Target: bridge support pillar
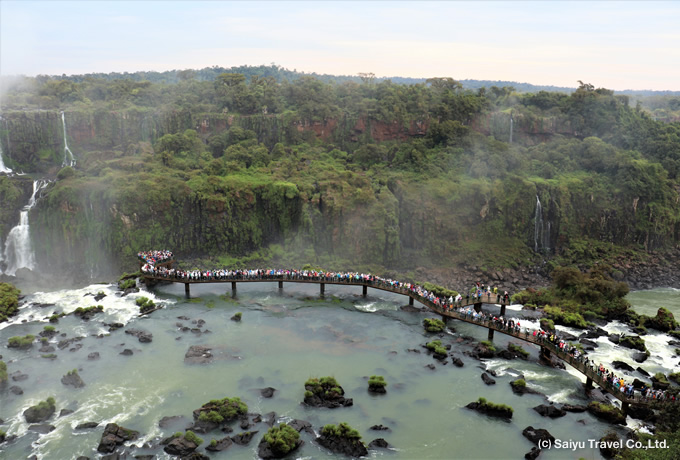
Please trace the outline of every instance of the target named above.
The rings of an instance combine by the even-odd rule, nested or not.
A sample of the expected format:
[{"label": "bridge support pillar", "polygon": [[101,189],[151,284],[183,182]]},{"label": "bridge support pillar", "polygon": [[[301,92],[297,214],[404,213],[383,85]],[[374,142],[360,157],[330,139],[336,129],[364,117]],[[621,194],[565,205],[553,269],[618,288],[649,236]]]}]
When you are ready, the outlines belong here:
[{"label": "bridge support pillar", "polygon": [[593,382],[592,378],[588,377],[586,379],[585,387],[588,391],[589,390],[593,388]]},{"label": "bridge support pillar", "polygon": [[362,291],[362,296],[365,297],[367,296],[367,287],[368,286],[364,285]]},{"label": "bridge support pillar", "polygon": [[501,305],[500,316],[505,317],[506,311],[506,305],[504,304]]},{"label": "bridge support pillar", "polygon": [[551,360],[551,354],[550,349],[545,347],[541,347],[540,357],[545,359],[549,361]]},{"label": "bridge support pillar", "polygon": [[323,297],[324,297],[325,293],[325,285],[324,283],[320,283],[320,296]]},{"label": "bridge support pillar", "polygon": [[235,293],[236,289],[236,285],[237,283],[232,281],[231,283],[232,287],[232,291],[234,291]]},{"label": "bridge support pillar", "polygon": [[413,306],[414,305],[414,301],[413,297],[410,297],[409,295],[409,306]]},{"label": "bridge support pillar", "polygon": [[479,303],[475,303],[474,306],[474,310],[477,312],[481,312],[482,308],[482,304],[481,302]]},{"label": "bridge support pillar", "polygon": [[283,289],[283,281],[279,281],[278,283],[278,287],[279,289]]},{"label": "bridge support pillar", "polygon": [[488,341],[492,342],[494,337],[494,329],[489,329],[488,332]]},{"label": "bridge support pillar", "polygon": [[621,411],[622,409],[623,414],[627,416],[628,414],[629,407],[629,403],[627,402],[622,402]]},{"label": "bridge support pillar", "polygon": [[184,283],[185,285],[185,294],[186,298],[190,298],[190,283]]},{"label": "bridge support pillar", "polygon": [[449,317],[444,315],[441,315],[442,321],[446,324],[448,323]]}]

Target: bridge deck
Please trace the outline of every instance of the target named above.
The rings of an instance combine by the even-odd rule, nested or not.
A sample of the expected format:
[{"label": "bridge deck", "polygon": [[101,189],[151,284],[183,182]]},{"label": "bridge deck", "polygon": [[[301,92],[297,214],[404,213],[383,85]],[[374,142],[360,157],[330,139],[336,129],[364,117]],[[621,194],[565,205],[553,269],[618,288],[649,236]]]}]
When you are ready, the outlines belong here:
[{"label": "bridge deck", "polygon": [[287,282],[311,284],[321,284],[362,286],[405,295],[427,307],[434,312],[443,317],[452,318],[505,334],[548,350],[560,359],[575,369],[619,400],[624,404],[637,405],[656,405],[658,401],[629,398],[622,394],[618,389],[607,382],[594,368],[562,351],[554,344],[547,340],[542,340],[526,332],[518,332],[499,327],[490,320],[477,320],[458,311],[457,308],[483,304],[501,305],[503,311],[510,302],[499,302],[497,295],[482,296],[478,298],[463,298],[461,302],[455,303],[452,308],[443,308],[428,299],[421,296],[416,292],[401,286],[396,286],[382,282],[376,281],[341,279],[328,279],[324,277],[317,277],[305,278],[297,276],[283,275],[269,275],[255,278],[249,277],[232,277],[217,279],[210,279],[192,280],[143,274],[144,279],[176,283],[191,284],[261,282]]}]

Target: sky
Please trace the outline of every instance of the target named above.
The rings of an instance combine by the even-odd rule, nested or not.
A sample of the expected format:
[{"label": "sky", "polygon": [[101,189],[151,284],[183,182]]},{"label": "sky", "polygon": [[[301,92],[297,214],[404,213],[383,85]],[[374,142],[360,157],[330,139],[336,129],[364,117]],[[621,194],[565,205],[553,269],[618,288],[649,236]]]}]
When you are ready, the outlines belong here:
[{"label": "sky", "polygon": [[578,80],[614,90],[680,90],[680,1],[647,2],[543,1],[436,1],[247,1],[206,1],[0,0],[0,75],[66,75],[96,72],[154,71],[273,64],[292,70],[342,75],[371,72],[380,77],[451,77],[455,79],[501,80],[546,85],[577,87]]}]

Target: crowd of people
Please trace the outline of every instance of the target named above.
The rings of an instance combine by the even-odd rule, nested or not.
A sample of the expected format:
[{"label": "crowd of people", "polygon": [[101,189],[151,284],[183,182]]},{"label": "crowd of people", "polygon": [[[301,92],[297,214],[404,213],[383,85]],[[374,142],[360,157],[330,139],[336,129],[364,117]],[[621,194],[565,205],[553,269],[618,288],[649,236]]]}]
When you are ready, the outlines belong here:
[{"label": "crowd of people", "polygon": [[637,388],[601,365],[596,366],[584,351],[560,338],[558,333],[537,329],[522,328],[520,321],[490,314],[475,309],[468,304],[486,299],[490,303],[493,294],[497,304],[509,304],[510,297],[507,291],[502,294],[495,288],[478,283],[465,295],[465,304],[461,294],[447,296],[440,296],[415,283],[407,283],[366,273],[284,269],[244,269],[184,270],[157,265],[172,260],[173,256],[172,252],[167,250],[139,252],[137,257],[144,262],[141,268],[143,273],[154,277],[180,281],[228,281],[249,280],[341,282],[367,284],[418,296],[422,300],[430,301],[435,307],[443,312],[453,312],[464,319],[492,326],[496,329],[515,335],[540,344],[549,344],[558,352],[569,356],[599,377],[599,382],[621,392],[624,396],[638,400],[676,401],[676,394],[662,390],[657,390],[647,387]]}]

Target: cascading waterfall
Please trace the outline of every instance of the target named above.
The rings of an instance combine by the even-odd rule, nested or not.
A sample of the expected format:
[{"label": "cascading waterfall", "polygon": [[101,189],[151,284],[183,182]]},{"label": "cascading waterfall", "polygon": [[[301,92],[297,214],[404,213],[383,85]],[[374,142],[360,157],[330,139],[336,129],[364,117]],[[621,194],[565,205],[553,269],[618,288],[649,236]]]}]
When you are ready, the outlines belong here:
[{"label": "cascading waterfall", "polygon": [[513,116],[511,112],[510,119],[510,130],[509,143],[512,144],[513,140]]},{"label": "cascading waterfall", "polygon": [[14,276],[19,268],[27,268],[33,270],[35,267],[35,256],[33,252],[30,238],[29,211],[35,206],[39,192],[47,186],[50,181],[42,180],[33,181],[33,192],[28,203],[22,210],[20,214],[20,221],[18,225],[11,229],[6,239],[4,255],[7,262],[7,267],[5,272],[7,275]]},{"label": "cascading waterfall", "polygon": [[8,167],[4,165],[3,156],[2,144],[0,141],[0,173],[10,174],[14,172]]},{"label": "cascading waterfall", "polygon": [[64,111],[61,112],[61,117],[63,129],[64,145],[64,159],[61,167],[69,166],[74,167],[76,164],[76,160],[73,154],[69,148],[67,142],[67,138]]},{"label": "cascading waterfall", "polygon": [[540,200],[537,194],[537,199],[535,215],[535,231],[534,238],[535,248],[535,252],[539,251],[544,243],[544,226],[542,208]]}]

